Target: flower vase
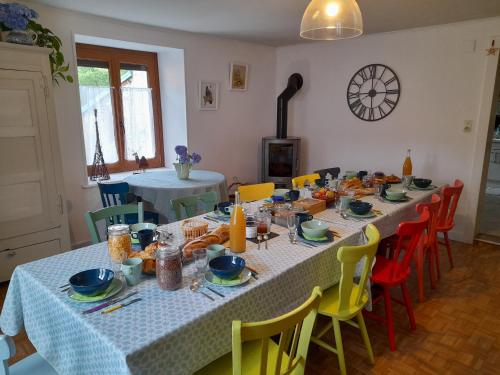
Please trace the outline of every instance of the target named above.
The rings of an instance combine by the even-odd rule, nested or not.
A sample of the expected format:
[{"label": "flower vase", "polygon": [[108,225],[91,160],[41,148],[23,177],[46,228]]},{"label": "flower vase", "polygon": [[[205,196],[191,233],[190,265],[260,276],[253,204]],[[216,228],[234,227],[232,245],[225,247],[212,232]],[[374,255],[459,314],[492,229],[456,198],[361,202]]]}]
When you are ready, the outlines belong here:
[{"label": "flower vase", "polygon": [[192,164],[188,163],[173,163],[174,166],[177,174],[177,176],[180,180],[184,180],[189,179],[189,174],[192,167]]},{"label": "flower vase", "polygon": [[23,30],[11,30],[7,35],[5,39],[6,42],[15,44],[30,45],[34,45],[36,38],[36,34],[33,33],[29,31]]}]

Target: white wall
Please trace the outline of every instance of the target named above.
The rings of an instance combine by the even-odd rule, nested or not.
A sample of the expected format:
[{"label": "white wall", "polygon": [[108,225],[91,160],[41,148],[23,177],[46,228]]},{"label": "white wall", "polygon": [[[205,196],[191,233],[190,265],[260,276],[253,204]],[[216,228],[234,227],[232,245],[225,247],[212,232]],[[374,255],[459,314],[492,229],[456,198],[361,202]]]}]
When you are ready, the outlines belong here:
[{"label": "white wall", "polygon": [[[258,155],[261,136],[274,134],[274,115],[275,49],[270,47],[190,33],[138,25],[54,8],[26,2],[40,13],[40,22],[53,31],[62,39],[64,53],[75,77],[75,55],[73,38],[76,34],[184,49],[185,63],[188,148],[202,154],[204,160],[198,168],[215,170],[225,174],[228,179],[237,176],[246,181],[258,181]],[[72,244],[87,242],[89,238],[83,218],[84,211],[100,208],[97,188],[83,189],[82,184],[85,180],[85,167],[77,84],[62,83],[56,90],[56,109],[63,164],[63,173],[68,204]],[[221,83],[219,111],[198,111],[197,94],[198,81],[203,80],[217,80]],[[247,62],[250,66],[248,92],[228,92],[229,64],[233,60]],[[166,72],[160,72],[161,77]]]},{"label": "white wall", "polygon": [[[436,182],[452,183],[455,178],[463,179],[465,188],[459,208],[454,238],[470,241],[475,212],[470,203],[472,199],[468,185],[480,183],[472,180],[473,147],[476,141],[477,125],[470,134],[462,131],[465,119],[477,120],[480,103],[481,85],[485,63],[487,42],[490,36],[500,35],[500,17],[483,20],[372,35],[350,40],[296,45],[277,48],[276,94],[284,89],[289,74],[299,72],[304,76],[304,87],[289,103],[289,135],[304,137],[302,165],[304,171],[335,166],[339,166],[344,170],[352,169],[377,170],[400,175],[406,148],[412,148],[414,175],[432,178]],[[350,111],[346,102],[346,91],[349,80],[359,68],[372,63],[382,63],[388,65],[398,74],[402,89],[401,98],[395,110],[383,120],[371,123],[359,120]],[[476,46],[475,50],[470,49],[473,40]]]}]

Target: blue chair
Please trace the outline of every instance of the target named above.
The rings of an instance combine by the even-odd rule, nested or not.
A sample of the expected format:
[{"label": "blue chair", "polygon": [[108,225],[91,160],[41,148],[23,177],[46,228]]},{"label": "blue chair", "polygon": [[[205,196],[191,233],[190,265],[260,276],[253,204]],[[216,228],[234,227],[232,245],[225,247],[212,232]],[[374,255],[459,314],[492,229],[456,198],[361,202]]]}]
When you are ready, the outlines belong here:
[{"label": "blue chair", "polygon": [[[124,182],[117,183],[98,183],[101,199],[104,208],[115,205],[122,205],[127,204],[127,195],[129,192],[129,187],[128,183]],[[158,213],[148,211],[144,211],[144,222],[152,222],[158,225],[159,223],[159,217]],[[138,223],[138,216],[135,214],[127,214],[125,218],[125,224],[133,224]],[[143,201],[138,196],[137,201]]]},{"label": "blue chair", "polygon": [[0,335],[0,375],[57,375],[57,373],[51,365],[42,357],[37,352],[17,362],[13,365],[9,367],[7,361],[15,355],[15,344],[11,337],[3,335]]}]

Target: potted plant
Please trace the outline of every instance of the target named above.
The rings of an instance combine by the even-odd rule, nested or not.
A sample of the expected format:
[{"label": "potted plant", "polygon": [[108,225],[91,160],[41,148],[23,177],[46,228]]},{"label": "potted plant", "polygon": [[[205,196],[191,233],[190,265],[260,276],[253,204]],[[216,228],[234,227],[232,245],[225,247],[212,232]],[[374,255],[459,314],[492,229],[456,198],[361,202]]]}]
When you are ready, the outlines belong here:
[{"label": "potted plant", "polygon": [[64,57],[61,51],[62,41],[49,29],[44,27],[35,21],[38,17],[38,13],[32,9],[24,5],[16,3],[0,3],[0,30],[6,33],[6,42],[19,44],[36,45],[40,47],[50,48],[52,51],[49,56],[52,78],[55,83],[59,84],[59,79],[69,82],[73,82],[72,76],[66,73],[69,71],[69,65],[65,64]]},{"label": "potted plant", "polygon": [[194,152],[190,155],[188,152],[187,146],[179,145],[175,147],[175,151],[177,155],[177,162],[173,164],[175,168],[178,178],[182,180],[189,178],[189,174],[191,169],[194,164],[198,164],[202,159],[200,154]]}]

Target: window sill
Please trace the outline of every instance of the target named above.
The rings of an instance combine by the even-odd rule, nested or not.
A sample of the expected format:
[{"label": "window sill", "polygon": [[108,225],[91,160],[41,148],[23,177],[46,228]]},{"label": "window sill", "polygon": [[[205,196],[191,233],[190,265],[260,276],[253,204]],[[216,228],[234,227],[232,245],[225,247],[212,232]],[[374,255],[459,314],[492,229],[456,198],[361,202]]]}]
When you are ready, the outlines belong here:
[{"label": "window sill", "polygon": [[[134,174],[134,171],[125,171],[127,172],[112,173],[109,180],[105,180],[102,182],[122,182],[124,178]],[[91,181],[87,176],[87,182],[81,185],[83,189],[88,189],[97,188],[97,181]],[[155,171],[168,170],[168,168],[162,167],[160,168],[155,168],[147,169],[147,171]]]}]

